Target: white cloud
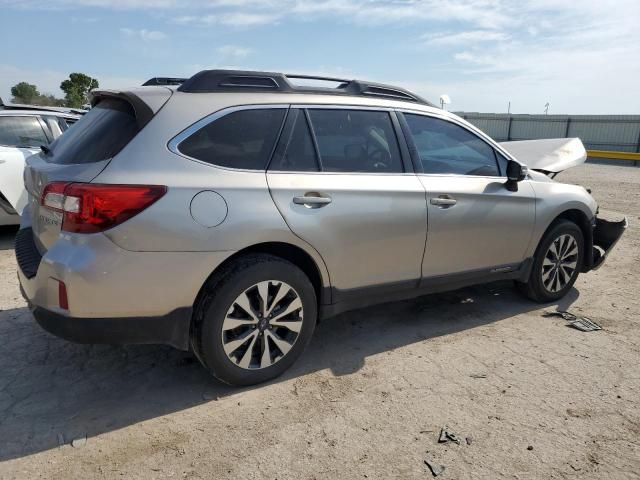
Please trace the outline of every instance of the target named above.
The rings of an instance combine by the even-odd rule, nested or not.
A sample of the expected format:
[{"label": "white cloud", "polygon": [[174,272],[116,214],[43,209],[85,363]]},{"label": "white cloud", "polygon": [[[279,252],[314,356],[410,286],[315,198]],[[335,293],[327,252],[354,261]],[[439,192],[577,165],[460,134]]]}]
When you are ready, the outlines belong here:
[{"label": "white cloud", "polygon": [[246,27],[270,24],[275,23],[281,17],[277,14],[263,13],[254,13],[232,12],[233,13],[216,14],[202,15],[204,16],[188,15],[179,17],[175,19],[175,23],[186,25],[193,25],[208,26],[216,24],[238,27]]},{"label": "white cloud", "polygon": [[220,47],[216,50],[219,54],[226,58],[243,58],[247,56],[252,53],[252,49],[235,45],[225,45]]},{"label": "white cloud", "polygon": [[[565,0],[56,0],[0,0],[0,8],[49,8],[67,9],[78,17],[84,14],[79,8],[85,6],[108,9],[149,9],[154,19],[186,25],[246,28],[278,24],[287,27],[294,22],[324,21],[324,25],[347,25],[375,44],[380,26],[391,25],[408,32],[420,28],[431,33],[407,38],[396,47],[413,54],[404,70],[417,79],[412,85],[398,82],[432,99],[445,92],[452,96],[454,108],[491,111],[513,99],[515,111],[539,111],[539,106],[550,100],[554,112],[594,112],[613,111],[635,113],[640,110],[637,80],[640,76],[640,30],[636,27],[640,14],[640,0],[618,0],[611,2],[584,0],[569,2]],[[229,48],[217,52],[216,63],[226,65],[245,64],[257,57]],[[372,71],[379,81],[396,82],[391,70],[385,75],[375,52],[371,52]],[[346,52],[328,60],[347,65],[364,63],[352,62]],[[148,35],[132,29],[130,35],[153,40]],[[372,78],[365,70],[349,76]],[[6,92],[5,77],[0,75],[2,92]],[[30,79],[43,90],[39,76]],[[292,52],[290,67],[295,67],[296,53]],[[257,59],[257,65],[242,65],[246,67],[263,67]],[[307,45],[305,38],[299,38],[302,47]],[[42,78],[47,79],[49,74],[41,71]],[[89,13],[94,17],[100,16],[93,10]],[[421,74],[428,82],[419,82]],[[419,57],[427,51],[431,56]],[[327,61],[320,56],[316,62]],[[58,76],[54,89],[62,78]],[[237,47],[243,49],[256,45]]]},{"label": "white cloud", "polygon": [[226,25],[237,26],[251,26],[275,23],[280,17],[278,14],[267,14],[247,13],[237,12],[226,14],[221,16],[221,23]]},{"label": "white cloud", "polygon": [[131,38],[135,38],[140,39],[145,42],[149,42],[162,40],[167,38],[166,34],[162,32],[158,31],[143,29],[139,29],[121,28],[120,31],[124,36]]},{"label": "white cloud", "polygon": [[488,30],[472,30],[453,33],[426,34],[422,36],[426,44],[430,45],[453,46],[472,43],[491,42],[502,42],[510,39],[510,35],[504,32]]}]

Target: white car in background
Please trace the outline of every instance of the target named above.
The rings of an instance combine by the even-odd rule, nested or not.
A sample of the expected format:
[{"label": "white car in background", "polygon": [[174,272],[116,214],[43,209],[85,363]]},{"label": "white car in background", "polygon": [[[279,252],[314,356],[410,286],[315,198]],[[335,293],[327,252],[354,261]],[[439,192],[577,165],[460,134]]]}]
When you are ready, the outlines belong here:
[{"label": "white car in background", "polygon": [[0,226],[20,224],[20,215],[26,203],[27,197],[23,181],[23,172],[26,158],[44,149],[80,118],[79,114],[67,109],[29,106],[25,105],[3,105],[0,99]]}]

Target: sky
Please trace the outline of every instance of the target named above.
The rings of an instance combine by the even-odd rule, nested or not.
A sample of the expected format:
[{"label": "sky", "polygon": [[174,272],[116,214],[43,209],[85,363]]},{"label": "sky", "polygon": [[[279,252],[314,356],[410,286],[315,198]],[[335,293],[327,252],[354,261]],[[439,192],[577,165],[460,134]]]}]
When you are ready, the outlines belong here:
[{"label": "sky", "polygon": [[0,58],[0,97],[10,101],[10,87],[23,80],[37,85],[40,91],[62,96],[58,85],[72,72],[82,72],[98,78],[101,87],[116,88],[138,85],[153,76],[189,76],[206,68],[233,68],[323,75],[371,80],[405,87],[436,103],[442,93],[452,98],[448,110],[505,113],[511,101],[511,113],[542,113],[548,101],[551,114],[640,114],[640,0],[194,0],[0,0],[0,41],[3,46]]}]

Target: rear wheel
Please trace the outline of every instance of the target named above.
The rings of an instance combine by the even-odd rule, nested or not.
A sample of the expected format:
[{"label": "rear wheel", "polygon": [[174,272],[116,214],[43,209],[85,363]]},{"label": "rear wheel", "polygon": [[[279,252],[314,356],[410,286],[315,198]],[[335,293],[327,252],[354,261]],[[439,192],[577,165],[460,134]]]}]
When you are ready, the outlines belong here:
[{"label": "rear wheel", "polygon": [[307,277],[295,264],[271,255],[249,255],[238,260],[217,274],[206,287],[196,309],[196,321],[192,341],[196,354],[204,365],[218,379],[231,385],[249,385],[262,382],[278,376],[291,366],[301,354],[309,342],[315,327],[317,311],[315,290]]},{"label": "rear wheel", "polygon": [[552,302],[561,298],[571,289],[577,278],[583,261],[584,249],[584,239],[581,229],[575,224],[567,220],[560,220],[545,234],[536,252],[532,269],[528,282],[518,284],[520,290],[532,300],[542,303]]}]

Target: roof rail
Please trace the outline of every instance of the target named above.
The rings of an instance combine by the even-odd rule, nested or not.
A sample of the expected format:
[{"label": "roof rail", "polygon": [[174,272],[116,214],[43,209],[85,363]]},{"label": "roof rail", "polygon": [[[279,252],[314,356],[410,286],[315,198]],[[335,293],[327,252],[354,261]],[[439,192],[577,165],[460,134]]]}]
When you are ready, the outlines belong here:
[{"label": "roof rail", "polygon": [[186,78],[172,77],[153,77],[141,85],[144,86],[171,86],[180,85],[187,80]]},{"label": "roof rail", "polygon": [[[373,96],[396,100],[408,101],[433,106],[434,105],[417,95],[404,89],[398,87],[364,81],[319,76],[253,71],[227,70],[203,70],[183,82],[178,89],[180,92],[192,93],[233,92],[241,91],[252,92],[263,92],[268,91],[286,93],[299,93],[332,94],[354,96]],[[337,87],[298,86],[291,83],[289,79],[315,80],[339,83]]]}]

